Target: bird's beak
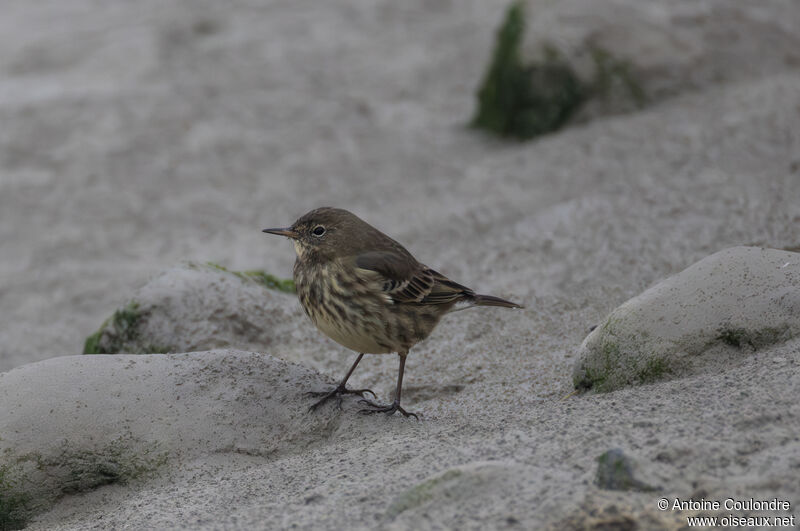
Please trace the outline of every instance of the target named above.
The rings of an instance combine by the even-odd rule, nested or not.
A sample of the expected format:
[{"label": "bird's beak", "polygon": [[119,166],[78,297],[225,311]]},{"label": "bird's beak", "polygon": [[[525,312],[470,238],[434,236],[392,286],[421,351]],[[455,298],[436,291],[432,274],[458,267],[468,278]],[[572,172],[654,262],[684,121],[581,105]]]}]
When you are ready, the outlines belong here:
[{"label": "bird's beak", "polygon": [[263,232],[278,235],[284,236],[292,239],[296,239],[300,236],[293,228],[289,227],[290,228],[275,228],[263,229],[262,233]]}]

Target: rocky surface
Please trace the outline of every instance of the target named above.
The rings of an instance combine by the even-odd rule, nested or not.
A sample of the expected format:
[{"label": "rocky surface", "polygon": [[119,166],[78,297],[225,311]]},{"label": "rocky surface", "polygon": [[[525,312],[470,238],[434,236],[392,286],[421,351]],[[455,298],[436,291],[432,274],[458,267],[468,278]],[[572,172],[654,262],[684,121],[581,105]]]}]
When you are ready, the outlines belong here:
[{"label": "rocky surface", "polygon": [[212,351],[187,354],[130,356],[78,356],[55,358],[0,374],[0,423],[3,435],[0,445],[5,478],[12,485],[4,495],[28,498],[31,511],[49,507],[63,495],[88,491],[106,485],[152,477],[175,461],[226,452],[272,457],[317,441],[321,430],[332,428],[322,417],[309,418],[303,400],[303,389],[325,389],[318,373],[262,354],[233,351]]},{"label": "rocky surface", "polygon": [[602,489],[627,491],[634,490],[647,492],[658,491],[658,487],[650,485],[638,478],[637,469],[636,465],[621,449],[615,448],[603,453],[597,458],[598,466],[595,481],[596,485]]},{"label": "rocky surface", "polygon": [[630,111],[676,95],[726,83],[735,83],[772,75],[800,66],[800,37],[794,29],[800,22],[800,12],[790,0],[771,0],[753,7],[721,0],[702,1],[680,0],[667,4],[661,0],[628,1],[624,0],[598,0],[589,4],[584,0],[570,0],[555,2],[528,0],[522,3],[525,9],[527,29],[523,52],[527,60],[541,61],[546,50],[554,50],[573,67],[585,82],[601,84],[602,97],[594,98],[579,118],[584,120],[606,114]]},{"label": "rocky surface", "polygon": [[[748,31],[736,44],[777,42],[760,51],[764,67],[678,91],[637,111],[593,120],[530,143],[504,143],[466,128],[506,2],[228,2],[185,1],[100,4],[86,0],[42,2],[6,1],[0,25],[0,346],[0,437],[15,455],[40,451],[54,468],[53,483],[37,495],[30,529],[350,527],[574,528],[601,527],[668,529],[685,524],[686,512],[657,510],[658,498],[779,498],[800,505],[799,339],[776,342],[710,370],[607,393],[570,394],[581,342],[614,308],[706,257],[737,245],[797,250],[800,203],[800,71],[784,52],[796,43],[776,28],[795,27],[796,2],[770,2],[753,9],[727,3],[729,16],[712,16],[719,2],[647,2],[667,20],[680,21],[684,9],[709,10],[699,25],[720,38]],[[340,378],[354,357],[313,330],[291,296],[204,271],[167,285],[178,263],[215,261],[233,271],[262,270],[286,279],[294,259],[289,243],[260,233],[324,204],[348,208],[406,245],[422,262],[479,291],[520,300],[526,310],[474,309],[447,316],[428,340],[410,352],[403,405],[422,420],[360,416],[352,399],[307,416],[305,390]],[[200,353],[77,356],[100,323],[159,282],[171,303],[154,291],[145,299],[167,319],[188,315],[187,321],[147,323],[168,338],[185,322],[191,341],[152,348],[241,348]],[[615,448],[631,459],[653,492],[605,490],[595,484],[599,456]],[[397,369],[396,356],[369,356],[359,365],[352,382],[389,400]],[[83,463],[72,487],[57,468],[62,430],[69,435],[66,463]],[[23,504],[7,457],[0,479],[0,500]],[[120,447],[106,446],[128,426],[138,436],[124,440],[137,466],[119,466]],[[258,327],[240,330],[214,311],[231,305],[241,321],[257,314]],[[718,57],[699,64],[698,79],[713,79],[704,64],[728,68]],[[182,299],[209,313],[178,313]]]},{"label": "rocky surface", "polygon": [[772,249],[737,247],[716,253],[652,287],[614,310],[582,343],[573,377],[576,387],[608,391],[628,385],[646,383],[699,372],[718,373],[746,356],[772,345],[797,338],[800,333],[800,254]]},{"label": "rocky surface", "polygon": [[163,271],[133,293],[128,301],[105,320],[96,333],[89,337],[84,347],[84,353],[94,354],[187,352],[232,346],[245,351],[268,347],[278,348],[282,343],[296,341],[297,336],[308,336],[313,330],[313,326],[298,328],[298,322],[302,322],[303,314],[296,302],[295,294],[265,286],[258,271],[244,273],[228,271],[214,264],[189,264]]},{"label": "rocky surface", "polygon": [[[340,412],[332,404],[309,416],[303,390],[327,384],[313,371],[260,354],[227,350],[173,355],[72,356],[54,359],[13,370],[0,378],[0,394],[11,407],[2,414],[3,447],[27,456],[40,455],[45,466],[34,470],[48,481],[34,481],[37,502],[60,501],[50,512],[38,516],[31,529],[103,528],[125,524],[140,527],[236,527],[313,526],[333,518],[343,526],[429,527],[459,524],[466,528],[550,525],[561,528],[566,522],[625,521],[668,529],[685,514],[659,512],[654,505],[659,497],[722,499],[727,496],[796,499],[797,487],[797,376],[800,358],[796,345],[775,350],[762,360],[750,360],[716,378],[693,377],[599,395],[585,395],[568,400],[515,399],[511,410],[507,401],[492,400],[479,409],[466,410],[476,392],[459,393],[459,401],[435,399],[414,402],[425,415],[424,421],[359,416],[356,400],[346,399]],[[594,486],[604,445],[620,448],[637,464],[636,478],[659,490],[620,492]],[[41,388],[58,388],[59,392],[41,393]]]}]

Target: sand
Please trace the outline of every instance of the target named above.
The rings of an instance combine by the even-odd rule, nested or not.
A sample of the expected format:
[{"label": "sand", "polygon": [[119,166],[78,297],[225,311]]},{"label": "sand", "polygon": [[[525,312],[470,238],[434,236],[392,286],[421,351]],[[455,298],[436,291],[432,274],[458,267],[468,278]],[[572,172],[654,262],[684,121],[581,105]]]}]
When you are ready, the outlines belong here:
[{"label": "sand", "polygon": [[[591,328],[632,296],[720,250],[741,245],[795,250],[800,243],[800,74],[797,57],[769,44],[797,6],[772,1],[740,15],[755,22],[744,37],[770,58],[768,68],[687,87],[638,111],[583,122],[530,143],[504,142],[465,128],[506,2],[233,2],[148,2],[100,4],[86,0],[39,3],[6,1],[0,29],[0,305],[1,430],[24,427],[7,441],[37,440],[42,453],[76,430],[67,415],[50,427],[24,421],[50,404],[86,402],[80,426],[120,426],[153,424],[137,436],[165,445],[166,459],[152,474],[56,498],[29,523],[31,529],[432,528],[582,528],[603,522],[645,528],[673,528],[688,514],[656,509],[658,498],[776,498],[800,505],[800,408],[800,344],[796,338],[758,350],[720,370],[601,394],[569,397],[579,347]],[[324,204],[347,208],[405,244],[421,261],[475,290],[521,301],[526,310],[476,309],[451,315],[409,356],[403,405],[422,419],[362,417],[354,400],[306,416],[302,384],[339,379],[354,355],[314,331],[290,296],[283,311],[296,327],[269,346],[247,344],[194,354],[80,357],[85,337],[154,278],[186,261],[214,261],[234,270],[260,269],[288,278],[294,258],[289,242],[260,233]],[[594,484],[598,456],[617,447],[632,458],[639,479],[658,492],[607,491]],[[395,356],[371,356],[364,360],[352,380],[389,399],[398,365]],[[232,445],[201,435],[182,446],[175,433],[209,433],[224,418],[251,420],[218,430]],[[170,379],[180,377],[192,390],[196,406],[171,403]],[[270,367],[284,362],[295,376],[270,399]],[[229,394],[202,394],[216,363]],[[138,410],[125,402],[154,390],[161,398]],[[285,431],[290,441],[275,451],[265,441]],[[276,408],[294,416],[289,424],[274,422]],[[96,440],[114,441],[115,430],[102,428]],[[75,436],[73,448],[97,451]],[[673,3],[651,2],[668,15]],[[139,369],[114,370],[133,361]]]}]

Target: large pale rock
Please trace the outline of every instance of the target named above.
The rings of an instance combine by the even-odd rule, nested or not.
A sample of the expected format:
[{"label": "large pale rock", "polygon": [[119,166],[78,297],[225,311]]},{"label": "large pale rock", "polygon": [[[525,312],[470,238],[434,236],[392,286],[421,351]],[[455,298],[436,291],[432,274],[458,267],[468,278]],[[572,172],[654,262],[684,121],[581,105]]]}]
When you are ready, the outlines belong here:
[{"label": "large pale rock", "polygon": [[[785,70],[788,65],[800,63],[800,35],[794,30],[800,23],[800,13],[793,2],[774,0],[756,6],[724,0],[666,2],[662,0],[529,0],[526,4],[527,28],[524,52],[528,58],[540,59],[545,48],[555,49],[576,69],[582,79],[607,85],[600,89],[609,90],[605,97],[593,100],[583,114],[605,114],[633,109],[647,101],[654,101],[683,92],[726,82],[733,82],[765,76]],[[599,66],[604,71],[600,79],[594,79]]]},{"label": "large pale rock", "polygon": [[713,254],[674,276],[661,282],[615,309],[583,342],[573,376],[575,387],[609,391],[626,386],[705,371],[721,371],[745,355],[766,346],[791,339],[800,334],[800,254],[786,251],[749,247],[736,247]]},{"label": "large pale rock", "polygon": [[185,352],[218,348],[234,348],[248,350],[258,350],[275,347],[309,331],[305,328],[298,330],[297,321],[305,321],[295,295],[264,287],[257,276],[231,272],[218,266],[189,264],[164,271],[134,293],[126,304],[115,312],[87,342],[86,353],[148,353]]},{"label": "large pale rock", "polygon": [[303,392],[326,387],[315,371],[280,360],[269,355],[228,350],[171,355],[108,355],[59,357],[21,367],[0,375],[0,469],[4,482],[0,497],[24,501],[24,513],[33,513],[47,507],[61,495],[89,490],[103,485],[124,482],[150,474],[175,461],[205,455],[231,452],[267,457],[323,439],[331,428],[327,415],[332,408],[313,416],[306,413],[309,402]]}]

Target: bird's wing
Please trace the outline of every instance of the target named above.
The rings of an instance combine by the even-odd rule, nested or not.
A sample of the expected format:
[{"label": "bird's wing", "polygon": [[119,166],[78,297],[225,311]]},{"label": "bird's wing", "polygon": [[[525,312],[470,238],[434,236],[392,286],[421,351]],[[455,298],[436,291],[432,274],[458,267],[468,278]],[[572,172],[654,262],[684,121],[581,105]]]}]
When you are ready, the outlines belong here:
[{"label": "bird's wing", "polygon": [[439,273],[418,262],[409,255],[392,251],[376,251],[361,254],[355,257],[355,265],[371,280],[375,281],[380,289],[395,303],[445,304],[474,295],[473,291],[448,279]]}]

